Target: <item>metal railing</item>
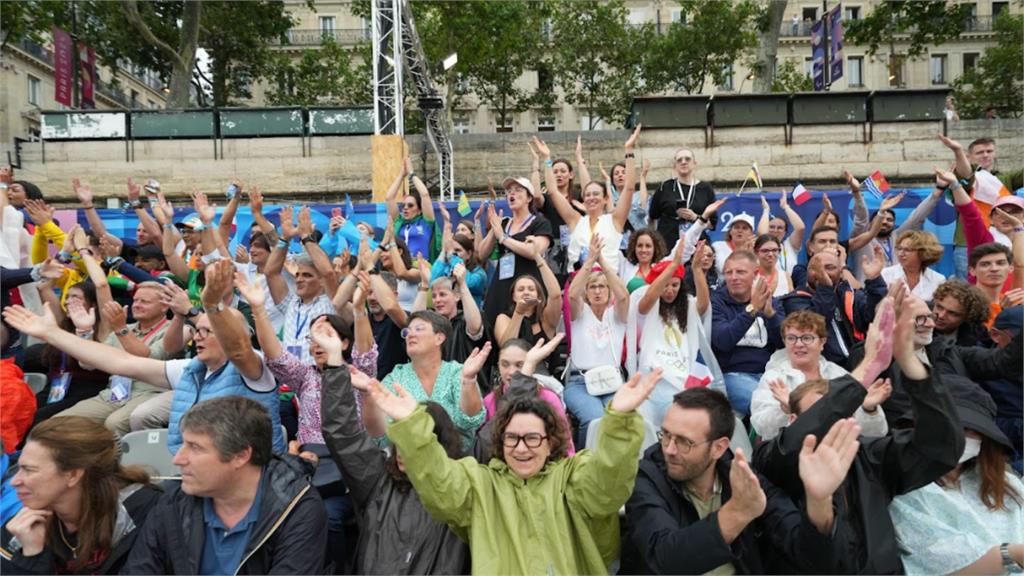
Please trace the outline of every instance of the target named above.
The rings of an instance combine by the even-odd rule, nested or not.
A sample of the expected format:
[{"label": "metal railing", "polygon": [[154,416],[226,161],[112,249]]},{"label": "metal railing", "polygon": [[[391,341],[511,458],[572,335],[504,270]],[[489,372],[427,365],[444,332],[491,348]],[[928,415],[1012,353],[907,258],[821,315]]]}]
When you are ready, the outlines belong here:
[{"label": "metal railing", "polygon": [[329,37],[339,44],[344,45],[354,45],[371,41],[372,31],[368,29],[356,28],[358,29],[336,29],[332,30],[312,29],[291,29],[286,34],[285,42],[275,41],[274,44],[279,45],[304,46],[313,46],[322,44],[325,38]]},{"label": "metal railing", "polygon": [[23,39],[17,44],[18,48],[32,56],[52,66],[53,64],[53,56],[52,52],[37,43],[27,39]]},{"label": "metal railing", "polygon": [[[780,27],[780,37],[810,37],[813,22],[808,20],[795,23],[791,21],[785,21]],[[963,33],[991,32],[993,28],[993,18],[990,16],[973,16],[965,19],[962,29]],[[909,30],[903,34],[911,32]]]}]

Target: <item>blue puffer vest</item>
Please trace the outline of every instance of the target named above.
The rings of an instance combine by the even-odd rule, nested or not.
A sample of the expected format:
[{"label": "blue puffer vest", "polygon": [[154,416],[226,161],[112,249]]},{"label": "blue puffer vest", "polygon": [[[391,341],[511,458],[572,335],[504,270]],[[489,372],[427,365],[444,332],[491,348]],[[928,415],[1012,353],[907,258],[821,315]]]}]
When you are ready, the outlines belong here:
[{"label": "blue puffer vest", "polygon": [[262,404],[267,410],[271,418],[274,453],[286,453],[286,441],[281,432],[278,393],[276,389],[268,392],[257,392],[249,388],[233,364],[229,362],[213,373],[204,382],[207,366],[200,361],[194,358],[183,372],[180,380],[175,386],[171,406],[168,436],[168,447],[172,454],[176,453],[181,446],[183,441],[179,425],[181,418],[190,407],[201,401],[219,397],[234,395],[246,397]]}]

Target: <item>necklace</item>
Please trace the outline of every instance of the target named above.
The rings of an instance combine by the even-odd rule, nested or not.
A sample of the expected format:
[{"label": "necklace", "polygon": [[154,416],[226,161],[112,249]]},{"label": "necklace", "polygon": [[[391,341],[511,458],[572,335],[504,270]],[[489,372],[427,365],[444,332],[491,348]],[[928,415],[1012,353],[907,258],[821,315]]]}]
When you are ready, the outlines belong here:
[{"label": "necklace", "polygon": [[70,549],[72,553],[72,557],[77,559],[77,546],[74,546],[69,543],[64,534],[62,521],[57,520],[58,528],[58,532],[61,539],[64,544]]}]

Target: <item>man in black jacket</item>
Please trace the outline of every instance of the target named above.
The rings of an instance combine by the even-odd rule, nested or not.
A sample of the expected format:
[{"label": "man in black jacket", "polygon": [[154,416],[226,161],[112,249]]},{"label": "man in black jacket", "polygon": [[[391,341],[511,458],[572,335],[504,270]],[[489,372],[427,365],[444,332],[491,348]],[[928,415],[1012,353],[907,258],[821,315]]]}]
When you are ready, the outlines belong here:
[{"label": "man in black jacket", "polygon": [[295,459],[273,455],[271,422],[262,404],[236,395],[202,401],[193,406],[180,421],[184,442],[174,459],[182,471],[182,485],[168,492],[153,509],[123,569],[125,574],[324,574],[327,536],[326,514],[322,501],[309,482],[309,469]]},{"label": "man in black jacket", "polygon": [[[648,449],[641,461],[633,493],[626,505],[626,535],[623,542],[621,574],[680,573],[765,573],[787,561],[805,571],[816,573],[835,571],[835,553],[830,536],[842,522],[833,514],[832,493],[844,478],[854,454],[859,426],[852,420],[844,421],[815,449],[811,442],[801,455],[800,476],[806,479],[807,504],[801,511],[787,495],[750,469],[742,451],[728,452],[735,420],[729,401],[719,392],[705,388],[693,388],[677,394],[662,423],[658,444]],[[780,553],[768,558],[761,555],[770,545]]]},{"label": "man in black jacket", "polygon": [[[916,315],[919,310],[917,306],[900,306],[901,312],[891,342],[892,355],[901,370],[903,385],[910,398],[915,428],[892,430],[890,435],[880,438],[863,438],[850,472],[837,491],[833,501],[838,516],[848,519],[835,534],[837,548],[842,549],[840,573],[890,574],[903,572],[895,532],[887,509],[892,498],[929,484],[956,466],[964,448],[963,430],[947,386],[935,371],[925,366],[915,349]],[[801,482],[792,470],[797,463],[807,435],[824,436],[836,422],[850,417],[863,402],[866,392],[861,380],[848,376],[832,381],[809,381],[794,389],[789,398],[790,413],[795,420],[774,439],[759,446],[755,453],[754,466],[770,480],[798,501],[802,496]],[[871,365],[869,379],[879,372],[879,364],[887,363],[883,355],[877,356],[872,351],[863,364]],[[885,298],[879,316],[891,315],[894,307],[893,298]],[[891,330],[878,330],[886,340]],[[869,334],[868,343],[873,349],[873,336]]]}]

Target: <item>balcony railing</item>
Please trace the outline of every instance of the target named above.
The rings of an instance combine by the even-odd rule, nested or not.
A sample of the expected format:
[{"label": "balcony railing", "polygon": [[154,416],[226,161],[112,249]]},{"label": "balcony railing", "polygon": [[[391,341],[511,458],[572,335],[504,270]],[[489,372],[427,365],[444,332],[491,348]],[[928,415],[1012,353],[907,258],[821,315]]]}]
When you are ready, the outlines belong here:
[{"label": "balcony railing", "polygon": [[276,42],[277,45],[310,46],[322,44],[325,38],[329,37],[339,44],[344,45],[354,45],[369,41],[373,37],[370,29],[356,28],[358,29],[336,29],[332,30],[312,29],[291,29],[286,34],[286,43]]},{"label": "balcony railing", "polygon": [[[796,23],[787,20],[780,27],[780,36],[785,37],[810,37],[813,24],[811,21],[803,21]],[[992,31],[993,19],[991,16],[974,16],[966,19],[963,24],[962,31],[965,33],[988,32]]]},{"label": "balcony railing", "polygon": [[18,44],[19,49],[40,60],[52,66],[53,64],[53,57],[52,52],[37,43],[27,39],[22,39]]}]

